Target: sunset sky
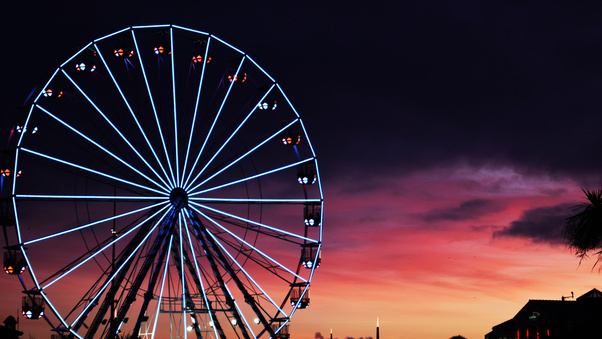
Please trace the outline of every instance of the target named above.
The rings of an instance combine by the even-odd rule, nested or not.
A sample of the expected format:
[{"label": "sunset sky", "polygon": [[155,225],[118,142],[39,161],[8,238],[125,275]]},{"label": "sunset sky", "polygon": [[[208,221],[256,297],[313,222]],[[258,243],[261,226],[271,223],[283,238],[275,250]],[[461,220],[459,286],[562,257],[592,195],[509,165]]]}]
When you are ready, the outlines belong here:
[{"label": "sunset sky", "polygon": [[[304,121],[319,161],[325,201],[322,264],[312,281],[311,306],[296,313],[291,323],[291,339],[327,338],[332,328],[334,339],[375,337],[376,317],[380,319],[380,338],[447,338],[459,334],[470,339],[482,338],[493,326],[511,318],[530,299],[559,299],[572,293],[579,296],[594,288],[602,289],[602,277],[589,259],[581,264],[562,242],[561,229],[573,206],[584,201],[582,188],[598,188],[602,183],[602,113],[602,3],[573,4],[546,1],[494,4],[474,1],[377,3],[373,2],[217,3],[180,1],[148,2],[141,6],[123,5],[118,1],[62,2],[15,2],[2,23],[4,53],[0,56],[3,68],[0,134],[8,136],[17,109],[39,82],[88,41],[132,25],[172,23],[212,33],[249,54],[281,84]],[[0,278],[0,319],[16,313],[20,306],[21,286],[13,276]],[[21,320],[21,330],[40,339],[49,338],[46,324]]]}]

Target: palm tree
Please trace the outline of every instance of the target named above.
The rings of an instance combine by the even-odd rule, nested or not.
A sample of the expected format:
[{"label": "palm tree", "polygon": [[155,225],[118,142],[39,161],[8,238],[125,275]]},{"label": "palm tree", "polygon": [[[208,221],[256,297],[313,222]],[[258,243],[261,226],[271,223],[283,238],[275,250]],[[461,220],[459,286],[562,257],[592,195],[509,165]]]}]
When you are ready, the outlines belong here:
[{"label": "palm tree", "polygon": [[592,254],[597,256],[596,262],[594,263],[593,267],[599,264],[602,259],[602,189],[590,190],[584,189],[583,191],[588,201],[587,203],[580,204],[573,207],[573,214],[567,218],[563,231],[562,236],[565,242],[570,249],[575,251],[575,255],[580,259],[580,264],[583,259],[587,258]]}]

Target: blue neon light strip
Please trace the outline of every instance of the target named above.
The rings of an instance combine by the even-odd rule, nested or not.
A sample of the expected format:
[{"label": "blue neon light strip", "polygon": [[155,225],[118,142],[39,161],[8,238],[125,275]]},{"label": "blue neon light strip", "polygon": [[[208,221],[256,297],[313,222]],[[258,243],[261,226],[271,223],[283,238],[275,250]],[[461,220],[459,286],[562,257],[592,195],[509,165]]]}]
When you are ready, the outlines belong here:
[{"label": "blue neon light strip", "polygon": [[313,160],[313,158],[310,158],[303,160],[287,165],[271,170],[264,172],[248,177],[244,178],[231,182],[199,191],[195,192],[189,194],[189,197],[194,196],[201,194],[218,189],[237,184],[243,182],[251,180],[264,176],[296,166]]},{"label": "blue neon light strip", "polygon": [[[108,118],[102,111],[93,101],[75,82],[63,69],[62,72],[67,78],[79,91],[114,130],[122,139],[135,153],[146,165],[163,183],[164,185],[168,186],[166,182],[163,179],[154,169],[131,143],[125,136]],[[130,108],[129,104],[125,98],[122,93],[122,96],[128,108]],[[167,191],[169,190],[162,186],[158,186]],[[121,94],[121,90],[119,89],[119,90]]]},{"label": "blue neon light strip", "polygon": [[[122,91],[102,54],[96,45],[95,46],[98,52],[98,54],[113,82],[121,96],[129,111],[132,117],[136,123],[152,153],[155,154],[155,152],[148,139],[137,118],[134,112],[129,103],[125,97]],[[151,166],[147,164],[166,186],[168,186],[171,190],[173,187],[170,182],[169,184],[164,181],[162,177],[158,176],[154,171]],[[155,157],[158,163],[160,168],[165,172],[161,163],[157,158],[156,154]],[[135,52],[139,55],[138,48]],[[143,70],[144,70],[142,63],[141,65]]]},{"label": "blue neon light strip", "polygon": [[167,253],[167,257],[164,263],[165,267],[163,274],[163,276],[160,291],[158,297],[156,315],[155,313],[155,318],[153,326],[153,331],[152,338],[154,339],[154,334],[156,333],[156,329],[158,321],[158,317],[160,313],[161,301],[163,297],[165,283],[167,279],[166,278],[171,254],[171,250],[173,242],[173,234],[170,236],[168,252]]},{"label": "blue neon light strip", "polygon": [[69,199],[78,200],[76,199],[100,200],[105,199],[110,200],[114,199],[121,200],[129,200],[133,201],[146,200],[169,200],[169,196],[109,196],[87,195],[89,196],[81,195],[54,195],[32,194],[17,194],[16,197],[22,199],[26,198],[27,199]]},{"label": "blue neon light strip", "polygon": [[[132,257],[138,250],[146,241],[162,221],[169,212],[169,210],[162,215],[162,216],[153,227],[136,247],[123,263],[111,276],[104,285],[100,288],[98,293],[95,297],[90,300],[88,305],[84,308],[77,318],[72,322],[71,326],[74,326],[84,314],[87,314],[90,307],[95,304],[96,301],[104,291],[111,283],[115,277],[123,268],[129,262]],[[168,207],[166,207],[158,211],[151,216],[140,223],[131,230],[128,233],[137,228],[144,223],[153,218]],[[115,241],[119,240],[122,237],[115,239]]]},{"label": "blue neon light strip", "polygon": [[244,52],[236,48],[219,38],[215,36],[213,36],[214,38],[223,44],[236,51],[240,53],[240,54],[247,55]]},{"label": "blue neon light strip", "polygon": [[[192,167],[189,174],[184,186],[187,191],[187,188],[194,183],[198,176],[189,184],[189,180],[205,148],[208,141],[212,134],[212,132],[219,117],[225,104],[230,93],[236,81],[232,80],[234,81],[231,81],[227,91],[223,99],[219,109],[207,134],[202,146]],[[246,57],[243,57],[240,62],[237,70],[235,74],[234,78],[238,77],[239,72]]]},{"label": "blue neon light strip", "polygon": [[[238,162],[253,152],[260,147],[280,134],[291,126],[298,121],[295,119],[275,133],[267,138],[263,141],[257,145],[229,164],[225,166],[215,173],[191,189],[187,189],[185,190],[193,191],[224,171]],[[193,184],[196,179],[193,180]]]},{"label": "blue neon light strip", "polygon": [[[63,325],[66,329],[68,327],[66,322],[63,318],[58,311],[50,301],[44,291],[40,291],[40,293],[44,299],[46,303],[52,310],[52,311],[59,320]],[[76,334],[74,334],[78,337],[83,339],[82,337]]]},{"label": "blue neon light strip", "polygon": [[318,243],[320,241],[313,239],[293,233],[271,226],[258,222],[242,217],[228,213],[224,211],[191,201],[190,203],[205,209],[207,209],[217,213],[223,215],[242,221],[248,223],[264,228],[283,234],[300,239],[306,241],[314,243]]},{"label": "blue neon light strip", "polygon": [[[20,151],[20,147],[24,136],[27,133],[20,133],[19,140],[18,138],[17,148],[15,152],[15,160],[14,164],[13,173],[17,173],[18,159]],[[36,105],[31,105],[30,109],[25,122],[24,127],[28,126],[33,110],[35,106]],[[11,194],[13,195],[15,194],[16,180],[13,180],[12,183]]]},{"label": "blue neon light strip", "polygon": [[321,202],[321,199],[261,199],[263,198],[258,199],[246,198],[248,199],[238,198],[209,198],[189,197],[189,200],[200,201],[213,202],[248,203],[296,203],[317,202]]},{"label": "blue neon light strip", "polygon": [[86,45],[86,46],[82,48],[76,53],[68,59],[62,64],[61,63],[60,68],[64,68],[67,64],[81,53],[85,51],[88,47],[92,45],[92,42],[91,42]]},{"label": "blue neon light strip", "polygon": [[130,185],[151,191],[155,193],[162,194],[169,194],[169,191],[161,191],[142,185],[120,178],[101,172],[79,165],[44,154],[25,148],[21,148],[22,151],[32,154],[60,163],[76,168],[92,173]]},{"label": "blue neon light strip", "polygon": [[175,151],[174,155],[176,166],[176,177],[175,182],[177,186],[181,185],[180,181],[179,160],[178,134],[177,104],[176,93],[175,78],[174,53],[175,55],[173,40],[173,28],[170,26],[170,30],[171,66],[172,89],[173,101],[174,127]]},{"label": "blue neon light strip", "polygon": [[176,25],[172,25],[172,27],[187,31],[204,35],[211,35],[208,33],[204,32],[188,28]]},{"label": "blue neon light strip", "polygon": [[187,323],[186,310],[186,278],[184,260],[184,244],[182,230],[182,221],[181,223],[182,216],[180,212],[177,219],[178,223],[179,232],[178,232],[180,247],[179,249],[180,253],[180,263],[181,273],[180,271],[181,280],[180,278],[181,286],[182,307],[183,317],[182,315],[183,322],[184,338],[186,339],[187,332],[187,328],[186,323]]},{"label": "blue neon light strip", "polygon": [[[97,255],[101,253],[112,245],[116,243],[123,238],[132,232],[137,229],[145,222],[149,220],[161,212],[169,207],[169,205],[164,207],[160,210],[154,213],[153,215],[129,230],[112,241],[97,251],[92,255],[88,257],[73,267],[56,278],[52,281],[45,285],[42,289],[45,289],[52,285],[79,267],[93,258]],[[145,239],[152,233],[152,229],[147,235]],[[153,228],[153,231],[157,226],[156,224]],[[140,242],[143,243],[144,241]]]},{"label": "blue neon light strip", "polygon": [[100,41],[113,36],[129,30],[131,29],[131,27],[127,27],[127,28],[122,29],[113,33],[106,35],[98,39],[95,39],[94,42]]},{"label": "blue neon light strip", "polygon": [[[254,246],[238,236],[211,218],[195,207],[191,206],[192,210],[193,209],[202,216],[237,240],[241,243],[247,246],[248,248],[252,249],[262,256],[267,259],[281,268],[285,271],[304,282],[308,282],[304,278],[300,276],[263,252]],[[215,239],[215,238],[209,231],[208,233]]]},{"label": "blue neon light strip", "polygon": [[[186,154],[185,158],[185,162],[182,171],[182,178],[186,177],[184,172],[185,172],[187,168],[188,160],[189,155],[195,128],[196,120],[198,113],[198,107],[200,99],[201,91],[202,89],[207,61],[209,47],[211,40],[211,36],[207,40],[206,48],[205,49],[204,58],[202,61],[202,68],[195,104],[193,119],[191,126]],[[186,178],[186,182],[182,184],[182,187],[185,187],[190,177],[190,175]]]},{"label": "blue neon light strip", "polygon": [[154,184],[158,187],[162,187],[162,186],[144,174],[134,167],[111,152],[76,129],[60,119],[47,110],[40,106],[36,104],[37,109],[38,108],[56,120],[63,125],[91,143],[112,157],[126,166],[146,179]]},{"label": "blue neon light strip", "polygon": [[132,29],[141,29],[158,28],[164,28],[172,26],[168,24],[160,24],[158,25],[144,25],[132,26]]},{"label": "blue neon light strip", "polygon": [[[311,281],[315,272],[316,268],[316,264],[319,258],[320,258],[320,253],[322,248],[322,244],[320,241],[320,245],[319,243],[317,251],[316,253],[316,257],[314,259],[313,263],[309,277],[309,281]],[[320,227],[320,232],[321,234],[322,230]]]},{"label": "blue neon light strip", "polygon": [[[170,188],[172,189],[175,188],[176,184],[172,169],[170,160],[162,131],[154,101],[154,98],[151,91],[146,72],[135,36],[132,30],[132,34],[135,47],[141,67],[143,76],[147,90],[154,115],[156,124],[162,143],[163,148],[169,168],[171,172],[171,177],[172,179]],[[147,142],[153,153],[157,161],[160,165],[166,177],[168,176],[166,172],[154,151],[154,150],[147,139]]]},{"label": "blue neon light strip", "polygon": [[261,71],[273,82],[276,83],[276,81],[261,67],[249,56],[246,57]]},{"label": "blue neon light strip", "polygon": [[56,233],[50,235],[24,242],[23,245],[29,245],[37,242],[42,241],[73,232],[77,231],[96,225],[106,222],[124,217],[133,214],[156,207],[169,203],[166,201],[158,203],[127,212],[90,223],[60,232]]},{"label": "blue neon light strip", "polygon": [[[250,112],[245,118],[231,134],[228,138],[205,165],[193,180],[193,184],[197,180],[199,176],[203,174],[206,169],[221,152],[223,149],[230,141],[243,126],[252,115],[257,109],[257,105],[254,105],[254,108]],[[260,103],[266,98],[274,87],[273,84],[268,91],[264,95],[259,102]]]},{"label": "blue neon light strip", "polygon": [[[208,313],[211,321],[213,321],[213,315],[209,308],[210,303],[209,302],[202,278],[203,276],[200,271],[199,264],[195,253],[191,235],[188,227],[185,227],[186,232],[189,243],[189,247],[191,251],[191,256],[195,265],[195,269],[201,286],[201,290],[203,299],[208,308],[209,312]],[[189,214],[185,214],[186,218],[190,220]],[[197,240],[199,239],[194,239]]]},{"label": "blue neon light strip", "polygon": [[[34,104],[37,103],[37,102],[46,90],[49,85],[60,70],[58,67],[46,83],[42,88],[34,100]],[[24,135],[26,133],[21,133],[21,135]]]},{"label": "blue neon light strip", "polygon": [[257,282],[248,274],[246,270],[244,270],[243,266],[238,263],[235,259],[229,252],[221,243],[218,239],[211,234],[211,236],[214,240],[219,246],[222,250],[222,251],[226,253],[231,260],[231,261],[235,263],[248,279],[257,287],[278,310],[286,316],[284,317],[288,316],[286,314],[273,300]]},{"label": "blue neon light strip", "polygon": [[13,193],[12,200],[13,211],[15,218],[15,224],[17,232],[18,243],[21,244],[22,242],[22,238],[20,230],[21,229],[17,209],[16,198],[14,194]]}]

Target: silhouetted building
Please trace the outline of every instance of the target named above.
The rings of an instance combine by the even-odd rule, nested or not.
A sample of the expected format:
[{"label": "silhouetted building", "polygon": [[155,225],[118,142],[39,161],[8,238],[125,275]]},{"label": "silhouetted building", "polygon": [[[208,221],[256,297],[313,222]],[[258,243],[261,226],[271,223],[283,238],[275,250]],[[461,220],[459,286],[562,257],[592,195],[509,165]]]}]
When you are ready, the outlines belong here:
[{"label": "silhouetted building", "polygon": [[491,332],[485,335],[485,339],[544,339],[548,338],[555,339],[596,338],[600,338],[600,319],[602,319],[602,293],[595,288],[574,300],[568,300],[564,297],[560,300],[530,300],[513,318],[493,327]]},{"label": "silhouetted building", "polygon": [[16,329],[17,321],[13,316],[9,316],[3,321],[4,325],[4,326],[0,325],[0,338],[5,339],[19,339],[23,334],[23,332],[19,331]]}]

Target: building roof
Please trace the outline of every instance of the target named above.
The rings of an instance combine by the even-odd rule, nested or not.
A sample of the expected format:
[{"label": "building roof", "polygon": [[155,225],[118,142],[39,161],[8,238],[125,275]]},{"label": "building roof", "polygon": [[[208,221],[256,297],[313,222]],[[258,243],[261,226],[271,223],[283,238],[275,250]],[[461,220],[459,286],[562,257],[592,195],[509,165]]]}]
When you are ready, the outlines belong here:
[{"label": "building roof", "polygon": [[602,318],[602,292],[594,288],[590,291],[579,297],[575,300],[529,300],[523,307],[513,318],[508,320],[493,327],[491,332],[486,335],[485,338],[492,339],[506,337],[515,337],[518,331],[524,331],[528,329],[546,332],[550,331],[563,334],[567,337],[575,337],[576,333],[589,333],[599,328],[599,319]]}]

